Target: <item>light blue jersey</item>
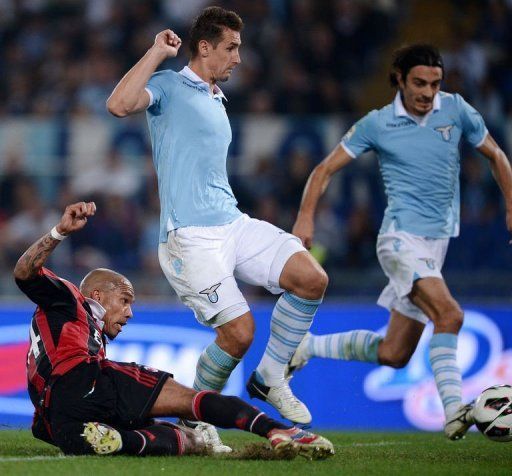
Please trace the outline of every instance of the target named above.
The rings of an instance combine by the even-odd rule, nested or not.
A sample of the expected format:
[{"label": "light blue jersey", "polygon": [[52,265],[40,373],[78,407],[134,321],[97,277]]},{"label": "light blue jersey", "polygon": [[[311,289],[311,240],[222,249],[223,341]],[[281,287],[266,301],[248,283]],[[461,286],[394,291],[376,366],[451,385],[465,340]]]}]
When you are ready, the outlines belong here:
[{"label": "light blue jersey", "polygon": [[434,99],[433,111],[423,117],[414,117],[408,114],[403,105],[399,93],[395,98],[394,102],[379,110],[373,110],[353,126],[342,139],[341,144],[348,154],[354,158],[369,150],[373,150],[377,153],[388,202],[380,233],[399,229],[422,237],[444,238],[458,235],[460,210],[459,179],[460,161],[459,144],[463,136],[473,147],[480,147],[488,132],[480,114],[459,95],[440,92]]},{"label": "light blue jersey", "polygon": [[151,137],[154,163],[158,179],[158,184],[161,207],[160,222],[160,242],[166,242],[168,231],[187,226],[210,226],[223,225],[231,222],[241,215],[227,177],[226,164],[228,148],[232,138],[230,124],[222,100],[224,96],[218,87],[212,97],[208,84],[186,66],[180,73],[169,70],[161,71],[153,74],[148,83],[146,89],[150,96],[150,104],[147,110],[147,118]]}]

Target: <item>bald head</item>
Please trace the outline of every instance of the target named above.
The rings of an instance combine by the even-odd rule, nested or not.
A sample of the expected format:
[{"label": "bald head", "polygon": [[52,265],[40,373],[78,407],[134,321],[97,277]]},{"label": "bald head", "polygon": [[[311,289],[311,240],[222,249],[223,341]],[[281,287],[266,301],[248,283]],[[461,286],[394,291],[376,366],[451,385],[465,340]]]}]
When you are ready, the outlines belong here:
[{"label": "bald head", "polygon": [[103,331],[109,338],[114,339],[122,330],[122,328],[133,315],[131,307],[135,299],[133,287],[129,280],[124,276],[114,271],[104,268],[98,268],[87,274],[80,284],[80,291],[86,298],[90,298],[94,300],[102,306],[105,312],[102,318],[104,324]]},{"label": "bald head", "polygon": [[80,284],[80,292],[87,297],[91,297],[93,291],[111,292],[120,287],[127,287],[132,288],[130,281],[123,275],[107,268],[99,268],[94,270],[93,270],[86,275]]}]

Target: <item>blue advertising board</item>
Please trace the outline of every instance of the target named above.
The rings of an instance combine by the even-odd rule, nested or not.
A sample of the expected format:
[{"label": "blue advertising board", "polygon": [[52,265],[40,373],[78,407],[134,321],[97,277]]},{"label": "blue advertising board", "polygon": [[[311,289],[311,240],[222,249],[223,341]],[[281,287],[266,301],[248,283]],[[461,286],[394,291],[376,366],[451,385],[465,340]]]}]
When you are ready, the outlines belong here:
[{"label": "blue advertising board", "polygon": [[[399,430],[419,429],[436,431],[442,428],[443,416],[428,360],[428,342],[433,329],[428,326],[409,365],[402,369],[393,369],[365,363],[318,359],[313,360],[292,379],[291,385],[296,395],[307,404],[313,416],[313,427],[322,429]],[[135,307],[135,317],[117,338],[106,347],[109,359],[121,361],[135,361],[146,365],[171,371],[177,380],[187,385],[193,382],[196,362],[203,348],[213,340],[214,332],[197,323],[191,312],[181,307],[140,305]],[[502,306],[472,306],[465,308],[465,321],[459,340],[458,361],[464,375],[463,394],[465,400],[473,400],[484,388],[497,383],[512,383],[512,309]],[[0,306],[0,428],[27,427],[31,422],[32,407],[26,392],[25,361],[28,344],[28,325],[33,309],[30,305],[5,306]],[[320,309],[312,328],[313,333],[324,334],[359,329],[371,329],[384,334],[387,321],[387,312],[374,305],[353,305],[326,303]],[[268,338],[271,306],[257,304],[253,309],[256,321],[256,337],[249,352],[232,375],[224,393],[249,398],[245,390],[245,382],[258,363]],[[278,416],[274,409],[259,400],[250,401],[274,416]]]}]

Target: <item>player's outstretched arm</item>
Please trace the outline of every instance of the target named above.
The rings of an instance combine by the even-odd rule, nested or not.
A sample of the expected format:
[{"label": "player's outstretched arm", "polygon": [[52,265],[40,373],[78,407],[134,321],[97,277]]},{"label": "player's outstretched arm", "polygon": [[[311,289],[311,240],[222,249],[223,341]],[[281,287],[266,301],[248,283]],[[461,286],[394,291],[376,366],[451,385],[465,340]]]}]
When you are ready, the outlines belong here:
[{"label": "player's outstretched arm", "polygon": [[501,190],[504,197],[506,209],[506,223],[508,231],[512,234],[512,171],[510,163],[507,157],[490,134],[487,135],[483,143],[478,149],[489,161],[493,175]]},{"label": "player's outstretched arm", "polygon": [[327,188],[333,174],[349,163],[353,159],[340,144],[319,164],[315,167],[309,177],[304,190],[297,218],[292,230],[292,233],[299,238],[307,249],[311,249],[314,231],[314,215],[319,200]]},{"label": "player's outstretched arm", "polygon": [[53,230],[42,237],[29,247],[19,259],[14,269],[14,277],[19,280],[28,280],[35,277],[46,261],[48,257],[64,237],[83,228],[87,222],[87,218],[95,214],[96,206],[94,202],[81,202],[67,206],[61,218],[60,222],[56,225],[55,230],[58,234],[52,234]]},{"label": "player's outstretched arm", "polygon": [[182,42],[180,38],[171,30],[167,29],[157,34],[153,45],[146,53],[128,72],[121,80],[114,89],[107,101],[107,108],[110,113],[117,117],[123,117],[143,111],[148,107],[150,99],[149,94],[145,91],[145,87],[148,81],[157,68],[165,59],[177,56],[177,54]]}]

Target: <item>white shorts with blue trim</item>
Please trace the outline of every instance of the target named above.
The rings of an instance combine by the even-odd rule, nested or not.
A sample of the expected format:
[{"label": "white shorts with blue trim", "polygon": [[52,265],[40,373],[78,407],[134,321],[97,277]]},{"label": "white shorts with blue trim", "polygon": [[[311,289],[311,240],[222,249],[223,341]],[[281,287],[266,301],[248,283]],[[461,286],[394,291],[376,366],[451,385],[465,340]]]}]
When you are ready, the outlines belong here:
[{"label": "white shorts with blue trim", "polygon": [[421,278],[432,277],[443,278],[441,273],[449,243],[449,238],[427,238],[418,236],[402,231],[394,231],[380,234],[377,240],[377,256],[384,272],[389,279],[389,283],[382,292],[377,302],[381,306],[391,311],[393,309],[410,318],[425,324],[429,321],[428,317],[410,300],[409,295],[416,280]]},{"label": "white shorts with blue trim", "polygon": [[182,302],[193,310],[197,320],[201,323],[214,328],[222,325],[249,311],[249,307],[237,284],[236,279],[252,285],[262,286],[275,295],[284,292],[279,286],[279,278],[286,263],[291,256],[298,252],[306,251],[298,238],[268,223],[243,215],[231,223],[219,226],[199,227],[183,227],[169,232],[167,243],[160,243],[158,251],[160,264],[167,279]]}]

